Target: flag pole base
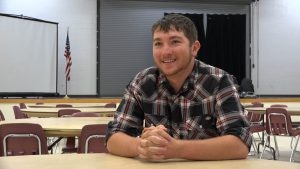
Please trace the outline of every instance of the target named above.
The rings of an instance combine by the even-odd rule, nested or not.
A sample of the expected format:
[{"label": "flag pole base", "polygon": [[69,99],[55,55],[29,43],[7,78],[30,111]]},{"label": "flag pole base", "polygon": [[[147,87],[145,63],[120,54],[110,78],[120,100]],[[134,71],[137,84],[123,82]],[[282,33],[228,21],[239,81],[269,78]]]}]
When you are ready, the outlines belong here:
[{"label": "flag pole base", "polygon": [[64,99],[69,99],[68,95],[66,95],[65,94]]}]

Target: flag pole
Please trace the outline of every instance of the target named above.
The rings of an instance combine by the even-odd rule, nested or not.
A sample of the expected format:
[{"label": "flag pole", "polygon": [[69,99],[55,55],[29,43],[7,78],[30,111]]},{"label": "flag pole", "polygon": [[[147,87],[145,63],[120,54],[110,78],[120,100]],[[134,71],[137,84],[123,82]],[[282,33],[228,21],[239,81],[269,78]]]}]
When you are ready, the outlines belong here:
[{"label": "flag pole", "polygon": [[68,87],[67,83],[68,85],[67,80],[67,76],[66,79],[66,83],[65,81],[66,85],[66,90],[64,99],[65,97],[65,99],[69,98],[68,95],[67,91]]},{"label": "flag pole", "polygon": [[[69,98],[68,95],[68,77],[66,73],[65,79],[66,89],[65,93],[65,97],[63,98],[67,99]],[[68,26],[67,29],[67,37],[68,39],[69,28]],[[67,63],[68,65],[68,61],[67,59]]]}]

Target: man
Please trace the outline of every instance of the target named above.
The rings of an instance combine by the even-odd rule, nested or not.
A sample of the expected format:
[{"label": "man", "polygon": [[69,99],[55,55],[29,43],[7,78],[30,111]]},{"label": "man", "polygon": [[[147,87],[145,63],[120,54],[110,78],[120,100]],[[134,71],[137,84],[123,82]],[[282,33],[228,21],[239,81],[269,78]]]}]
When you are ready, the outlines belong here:
[{"label": "man", "polygon": [[137,74],[127,87],[125,91],[124,96],[116,112],[113,122],[109,124],[107,139],[107,147],[110,153],[117,155],[128,157],[137,157],[148,160],[159,160],[173,158],[179,158],[195,160],[209,160],[242,159],[246,158],[251,144],[251,138],[248,127],[249,125],[242,112],[237,91],[230,75],[220,69],[208,65],[195,59],[200,46],[197,36],[197,32],[195,26],[191,20],[183,16],[176,14],[171,14],[164,17],[155,23],[152,28],[153,46],[153,54],[156,67],[152,67],[144,70]]}]

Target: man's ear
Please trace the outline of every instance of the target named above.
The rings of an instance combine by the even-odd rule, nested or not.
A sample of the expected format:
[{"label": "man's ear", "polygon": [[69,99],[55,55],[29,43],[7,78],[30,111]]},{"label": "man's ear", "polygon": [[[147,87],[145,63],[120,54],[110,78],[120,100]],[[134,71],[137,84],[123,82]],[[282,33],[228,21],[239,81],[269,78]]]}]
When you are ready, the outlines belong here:
[{"label": "man's ear", "polygon": [[192,48],[192,54],[195,58],[196,57],[199,50],[201,46],[200,42],[197,40],[193,43]]}]

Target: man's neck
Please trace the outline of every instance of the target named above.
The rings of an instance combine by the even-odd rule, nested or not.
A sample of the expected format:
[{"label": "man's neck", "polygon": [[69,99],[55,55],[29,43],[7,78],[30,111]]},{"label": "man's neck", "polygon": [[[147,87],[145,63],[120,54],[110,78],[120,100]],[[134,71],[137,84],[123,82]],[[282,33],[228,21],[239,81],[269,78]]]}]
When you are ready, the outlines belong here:
[{"label": "man's neck", "polygon": [[182,87],[184,83],[187,78],[191,73],[193,69],[194,65],[193,63],[193,66],[190,67],[190,69],[184,72],[182,72],[173,76],[170,76],[166,77],[170,84],[173,88],[176,94],[177,93],[178,93]]}]

